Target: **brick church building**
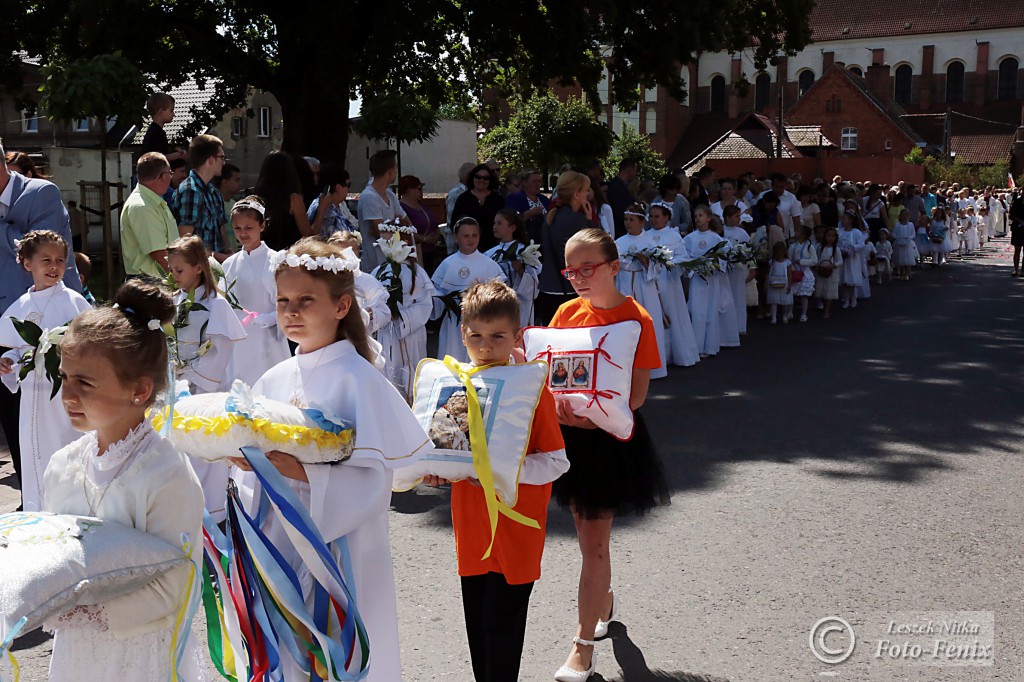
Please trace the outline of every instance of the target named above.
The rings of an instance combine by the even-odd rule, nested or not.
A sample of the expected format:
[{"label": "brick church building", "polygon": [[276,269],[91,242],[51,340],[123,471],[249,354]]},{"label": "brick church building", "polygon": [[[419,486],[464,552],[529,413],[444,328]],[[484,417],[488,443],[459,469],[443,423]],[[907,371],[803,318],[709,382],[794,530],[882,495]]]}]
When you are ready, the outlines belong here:
[{"label": "brick church building", "polygon": [[[683,103],[670,97],[662,88],[650,88],[635,112],[619,112],[608,102],[600,117],[617,131],[624,120],[648,135],[673,168],[695,169],[708,157],[735,148],[736,134],[749,139],[745,131],[762,125],[767,139],[777,134],[780,103],[783,114],[783,137],[794,156],[827,156],[834,159],[900,159],[915,146],[978,165],[1010,159],[1015,135],[1023,142],[1022,109],[1024,102],[1024,3],[995,0],[906,0],[902,2],[819,0],[810,18],[814,42],[792,57],[783,57],[763,71],[755,70],[750,53],[706,53],[684,68],[689,93]],[[819,131],[821,144],[812,147],[789,144],[791,135],[806,136],[809,128]],[[779,145],[776,137],[771,145],[761,143],[761,157],[775,157]],[[1018,144],[1022,157],[1014,159],[1016,172],[1024,171],[1024,144]],[[599,90],[607,103],[608,83]]]}]

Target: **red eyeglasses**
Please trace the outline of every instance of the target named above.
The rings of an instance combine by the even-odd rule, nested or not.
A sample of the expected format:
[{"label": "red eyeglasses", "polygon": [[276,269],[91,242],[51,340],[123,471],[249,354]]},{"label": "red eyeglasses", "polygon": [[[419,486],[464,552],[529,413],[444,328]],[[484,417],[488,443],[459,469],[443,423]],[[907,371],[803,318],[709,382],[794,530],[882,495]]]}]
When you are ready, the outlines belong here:
[{"label": "red eyeglasses", "polygon": [[567,280],[571,281],[577,279],[577,277],[588,278],[592,277],[598,268],[604,265],[608,265],[613,261],[605,261],[600,263],[592,265],[586,265],[579,268],[567,268],[560,271],[563,277]]}]

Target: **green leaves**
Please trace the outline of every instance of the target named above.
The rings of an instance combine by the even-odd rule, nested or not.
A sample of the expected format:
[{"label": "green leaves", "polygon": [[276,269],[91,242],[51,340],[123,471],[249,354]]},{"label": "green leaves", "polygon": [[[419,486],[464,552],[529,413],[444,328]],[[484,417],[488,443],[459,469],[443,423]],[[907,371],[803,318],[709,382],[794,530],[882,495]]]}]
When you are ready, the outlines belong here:
[{"label": "green leaves", "polygon": [[20,320],[15,318],[11,318],[12,323],[19,336],[24,340],[26,344],[34,347],[38,346],[42,337],[43,330],[36,324],[28,320]]},{"label": "green leaves", "polygon": [[657,181],[667,170],[666,162],[663,156],[652,147],[649,137],[627,123],[623,121],[621,133],[616,135],[611,152],[603,161],[603,166],[608,172],[613,173],[617,170],[621,160],[627,158],[635,159],[638,163],[638,178]]},{"label": "green leaves", "polygon": [[41,105],[52,119],[67,122],[88,117],[96,117],[103,121],[115,115],[122,122],[137,122],[142,120],[144,102],[150,91],[146,78],[138,68],[119,51],[69,62],[55,61],[41,68],[45,80],[39,89],[42,93]]},{"label": "green leaves", "polygon": [[363,102],[360,117],[353,125],[353,129],[359,134],[368,139],[383,140],[395,140],[401,143],[426,142],[437,134],[438,122],[435,111],[424,99],[399,93],[386,93],[374,97]]},{"label": "green leaves", "polygon": [[551,92],[536,95],[525,101],[512,102],[513,113],[506,124],[493,127],[479,141],[479,158],[494,157],[504,166],[514,168],[536,168],[545,173],[556,170],[564,164],[581,164],[606,155],[611,147],[612,135],[608,128],[596,119],[594,112],[582,98],[572,97],[563,102]]}]

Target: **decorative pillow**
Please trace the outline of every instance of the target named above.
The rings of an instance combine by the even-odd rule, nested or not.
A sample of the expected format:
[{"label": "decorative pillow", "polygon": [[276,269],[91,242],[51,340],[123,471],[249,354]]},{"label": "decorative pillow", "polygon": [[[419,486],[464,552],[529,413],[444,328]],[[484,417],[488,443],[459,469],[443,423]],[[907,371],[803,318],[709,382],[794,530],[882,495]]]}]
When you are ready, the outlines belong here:
[{"label": "decorative pillow", "polygon": [[88,517],[37,512],[17,512],[0,515],[0,651],[19,633],[27,633],[51,617],[79,605],[96,605],[140,589],[167,571],[190,562],[183,550],[145,532],[116,523]]},{"label": "decorative pillow", "polygon": [[528,360],[543,360],[550,366],[548,385],[555,396],[568,398],[575,415],[589,418],[599,427],[620,440],[632,439],[634,420],[629,404],[634,360],[641,331],[641,324],[633,319],[604,326],[561,328],[531,327],[524,330],[525,353]]},{"label": "decorative pillow", "polygon": [[[494,488],[501,500],[511,508],[516,505],[519,475],[529,442],[533,419],[548,372],[545,363],[494,366],[478,369],[452,360],[453,365],[471,377],[480,406]],[[410,490],[427,475],[435,475],[451,480],[482,477],[474,466],[471,448],[467,390],[461,377],[444,360],[424,359],[418,366],[414,384],[413,411],[433,442],[434,448],[412,465],[394,471],[393,490],[400,491]]]},{"label": "decorative pillow", "polygon": [[[186,397],[176,400],[173,407],[175,413],[171,438],[175,444],[191,456],[210,461],[224,461],[228,457],[239,457],[241,447],[256,447],[264,451],[278,450],[294,456],[301,462],[313,464],[341,461],[350,457],[354,442],[354,432],[343,420],[329,416],[317,409],[304,409],[260,396],[254,396],[246,384],[236,379],[230,393],[212,393]],[[159,431],[164,427],[168,412],[165,408],[152,414],[153,427]]]}]

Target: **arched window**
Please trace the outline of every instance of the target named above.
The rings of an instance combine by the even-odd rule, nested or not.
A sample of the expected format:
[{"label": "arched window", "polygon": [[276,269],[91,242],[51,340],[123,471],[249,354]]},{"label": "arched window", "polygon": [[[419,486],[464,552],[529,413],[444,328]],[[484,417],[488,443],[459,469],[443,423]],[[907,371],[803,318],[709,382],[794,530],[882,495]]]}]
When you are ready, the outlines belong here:
[{"label": "arched window", "polygon": [[800,72],[798,77],[799,95],[802,96],[806,93],[815,82],[815,77],[814,72],[808,69]]},{"label": "arched window", "polygon": [[860,67],[856,66],[849,67],[849,71],[853,74],[859,77],[863,77],[863,71]]},{"label": "arched window", "polygon": [[711,79],[710,88],[710,110],[713,112],[724,112],[726,108],[725,81],[724,77],[720,75],[716,75]]},{"label": "arched window", "polygon": [[997,99],[1001,101],[1013,100],[1017,99],[1017,82],[1019,66],[1019,62],[1016,58],[1008,57],[999,62],[998,75],[998,80]]},{"label": "arched window", "polygon": [[857,149],[858,143],[858,133],[857,128],[851,127],[843,128],[841,132],[841,150],[846,151],[852,151]]},{"label": "arched window", "polygon": [[946,75],[946,102],[951,103],[962,102],[964,98],[964,75],[965,71],[963,62],[955,61],[948,64]]},{"label": "arched window", "polygon": [[911,102],[912,82],[912,66],[904,64],[896,68],[894,79],[894,100],[900,104],[907,104]]},{"label": "arched window", "polygon": [[770,92],[771,86],[771,77],[766,73],[761,73],[756,77],[755,86],[755,111],[762,111],[769,104],[771,96]]}]

